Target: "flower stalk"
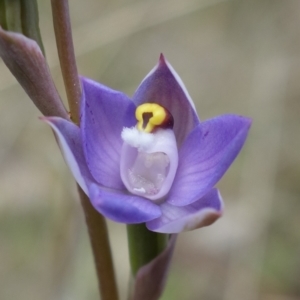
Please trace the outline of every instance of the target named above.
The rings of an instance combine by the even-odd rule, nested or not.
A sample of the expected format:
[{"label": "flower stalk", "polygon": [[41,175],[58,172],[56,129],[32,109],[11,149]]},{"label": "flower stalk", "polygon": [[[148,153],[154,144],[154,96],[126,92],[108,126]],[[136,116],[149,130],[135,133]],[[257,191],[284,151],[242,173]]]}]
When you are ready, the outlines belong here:
[{"label": "flower stalk", "polygon": [[2,4],[0,5],[4,7],[5,16],[5,20],[4,25],[6,27],[5,29],[10,31],[22,33],[21,11],[21,4],[20,0],[1,0]]},{"label": "flower stalk", "polygon": [[106,223],[105,218],[96,211],[91,204],[89,199],[79,186],[78,188],[81,202],[84,212],[89,233],[95,264],[98,279],[98,283],[101,296],[101,299],[106,300],[117,300],[118,298],[117,286],[116,283],[110,246],[107,227]]},{"label": "flower stalk", "polygon": [[0,23],[4,30],[21,33],[27,37],[32,39],[36,41],[44,55],[45,55],[44,49],[40,33],[39,26],[39,20],[37,0],[0,0]]},{"label": "flower stalk", "polygon": [[43,45],[39,27],[39,18],[37,0],[21,0],[21,9],[22,29],[22,33],[26,36],[36,41],[40,47],[44,55],[45,55],[44,47]]},{"label": "flower stalk", "polygon": [[79,112],[80,106],[81,90],[80,83],[78,75],[76,62],[72,36],[71,25],[69,10],[68,0],[51,0],[52,12],[54,28],[57,46],[61,69],[65,86],[72,121],[78,125],[79,123]]},{"label": "flower stalk", "polygon": [[140,224],[133,224],[127,225],[128,244],[130,260],[131,270],[134,277],[139,269],[143,266],[147,264],[160,254],[164,250],[168,243],[169,235],[154,232],[147,229],[144,223]]},{"label": "flower stalk", "polygon": [[[51,0],[53,19],[55,34],[59,58],[70,110],[71,119],[75,124],[79,125],[80,121],[80,108],[81,88],[78,75],[72,37],[68,0]],[[116,281],[115,277],[112,257],[105,218],[94,209],[91,204],[89,199],[80,187],[78,187],[79,195],[85,216],[94,257],[100,292],[102,300],[118,300],[118,295]]]}]

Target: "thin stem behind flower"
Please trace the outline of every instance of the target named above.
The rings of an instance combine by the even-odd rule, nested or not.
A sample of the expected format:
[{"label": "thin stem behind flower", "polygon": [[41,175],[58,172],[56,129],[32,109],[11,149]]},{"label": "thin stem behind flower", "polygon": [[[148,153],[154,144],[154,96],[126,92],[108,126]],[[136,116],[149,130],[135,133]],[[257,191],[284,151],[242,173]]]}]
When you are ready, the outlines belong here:
[{"label": "thin stem behind flower", "polygon": [[[70,109],[71,118],[73,122],[79,125],[80,121],[80,108],[81,88],[78,76],[74,50],[72,36],[68,2],[67,0],[51,0],[52,7],[53,19],[58,52],[60,63]],[[101,297],[102,300],[118,300],[118,295],[117,288],[113,265],[112,257],[105,218],[95,210],[91,204],[89,199],[79,186],[78,188],[81,202],[84,211],[95,262]]]},{"label": "thin stem behind flower", "polygon": [[53,21],[57,46],[61,69],[67,95],[71,116],[72,121],[77,124],[80,122],[79,117],[80,104],[81,90],[77,69],[72,36],[68,2],[67,0],[51,0],[52,9]]},{"label": "thin stem behind flower", "polygon": [[78,188],[82,206],[84,210],[86,221],[88,227],[90,239],[92,247],[98,279],[99,286],[102,300],[118,300],[118,295],[116,283],[111,252],[106,222],[105,218],[96,211],[91,204],[89,198],[85,194],[79,186]]}]

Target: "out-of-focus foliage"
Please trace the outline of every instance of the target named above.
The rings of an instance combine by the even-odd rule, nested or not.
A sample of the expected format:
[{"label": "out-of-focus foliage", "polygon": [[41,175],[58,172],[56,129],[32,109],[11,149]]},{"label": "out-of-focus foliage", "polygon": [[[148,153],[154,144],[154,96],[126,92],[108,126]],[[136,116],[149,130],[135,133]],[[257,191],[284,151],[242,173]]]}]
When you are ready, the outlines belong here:
[{"label": "out-of-focus foliage", "polygon": [[[141,80],[163,52],[181,76],[197,106],[200,117],[204,119],[223,113],[233,113],[253,117],[253,124],[248,141],[240,156],[219,185],[226,204],[225,216],[211,227],[180,235],[176,248],[171,273],[163,299],[208,300],[291,300],[300,298],[300,184],[299,128],[300,124],[300,2],[291,0],[209,0],[174,0],[134,1],[74,0],[70,2],[75,45],[80,73],[131,95]],[[97,299],[97,286],[85,226],[73,181],[65,165],[49,128],[38,120],[39,113],[1,61],[0,68],[0,299]],[[55,47],[49,1],[39,1],[41,30],[48,62],[61,95],[65,98]],[[125,230],[122,225],[109,223],[118,273],[118,281],[125,300],[129,272]]]}]

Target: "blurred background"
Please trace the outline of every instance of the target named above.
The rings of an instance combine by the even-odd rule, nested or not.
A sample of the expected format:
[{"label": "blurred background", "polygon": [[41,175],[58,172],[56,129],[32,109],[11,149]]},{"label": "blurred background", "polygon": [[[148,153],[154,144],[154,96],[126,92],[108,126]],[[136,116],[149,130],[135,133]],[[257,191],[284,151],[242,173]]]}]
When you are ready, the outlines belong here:
[{"label": "blurred background", "polygon": [[[70,4],[75,48],[80,73],[126,93],[131,96],[145,75],[153,68],[162,52],[180,75],[196,104],[201,120],[225,113],[245,114],[253,119],[253,126],[246,144],[240,155],[219,184],[226,205],[224,216],[212,226],[180,235],[177,243],[167,287],[162,299],[207,300],[300,300],[300,141],[299,137],[300,119],[300,1],[290,0],[151,0],[85,0],[71,0]],[[0,299],[62,299],[67,300],[98,299],[97,285],[87,232],[74,181],[64,162],[50,129],[37,118],[41,115],[0,60]],[[63,87],[54,40],[50,1],[39,0],[40,24],[48,62],[61,96],[66,99]],[[122,300],[126,299],[129,270],[125,225],[108,222]]]}]

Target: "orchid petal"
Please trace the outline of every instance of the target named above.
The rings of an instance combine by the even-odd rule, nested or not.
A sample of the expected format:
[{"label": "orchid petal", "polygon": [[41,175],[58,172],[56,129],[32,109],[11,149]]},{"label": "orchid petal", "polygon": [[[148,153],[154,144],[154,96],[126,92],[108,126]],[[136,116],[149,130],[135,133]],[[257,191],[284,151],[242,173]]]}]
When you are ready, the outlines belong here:
[{"label": "orchid petal", "polygon": [[199,121],[194,104],[178,74],[175,71],[162,55],[161,56],[158,65],[147,75],[138,88],[133,97],[133,101],[137,106],[143,103],[156,103],[168,109],[174,118],[174,130],[178,145],[180,146],[188,134],[199,122]]},{"label": "orchid petal", "polygon": [[84,156],[82,146],[80,131],[79,127],[72,123],[68,121],[58,117],[45,117],[41,119],[50,125],[53,129],[66,162],[70,169],[75,179],[85,193],[88,194],[88,190],[87,185],[94,181],[88,169]]},{"label": "orchid petal", "polygon": [[203,197],[218,182],[241,150],[247,136],[249,128],[251,124],[251,120],[244,117],[232,115],[224,115],[209,120],[202,123],[192,131],[185,141],[179,153],[179,164],[174,182],[168,198],[167,202],[174,205],[183,206],[191,203]]},{"label": "orchid petal", "polygon": [[193,203],[183,207],[174,206],[169,204],[166,202],[161,205],[162,213],[163,213],[161,217],[157,219],[151,221],[146,224],[148,229],[156,232],[167,233],[178,233],[184,231],[193,230],[202,227],[210,225],[218,219],[222,215],[223,207],[223,201],[220,194],[217,189],[212,189],[203,197],[199,200]]},{"label": "orchid petal", "polygon": [[95,184],[91,184],[89,188],[89,194],[91,202],[95,209],[106,217],[114,221],[119,222],[130,224],[135,223],[142,223],[156,218],[161,215],[161,208],[147,199],[125,193],[120,191],[107,189]]},{"label": "orchid petal", "polygon": [[135,114],[135,106],[131,100],[124,94],[113,90],[89,79],[82,78],[83,93],[81,107],[81,128],[84,152],[90,172],[94,177],[98,183],[109,188],[122,189],[124,188],[120,175],[120,157],[122,145],[121,133],[124,126],[129,127],[134,126],[136,122],[134,118]]}]

